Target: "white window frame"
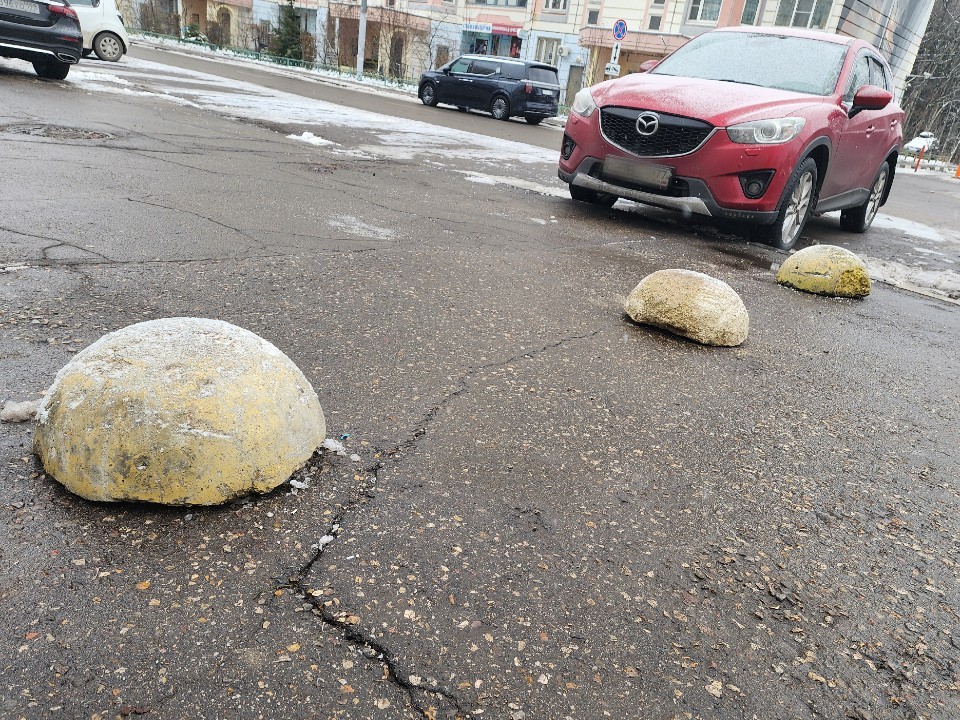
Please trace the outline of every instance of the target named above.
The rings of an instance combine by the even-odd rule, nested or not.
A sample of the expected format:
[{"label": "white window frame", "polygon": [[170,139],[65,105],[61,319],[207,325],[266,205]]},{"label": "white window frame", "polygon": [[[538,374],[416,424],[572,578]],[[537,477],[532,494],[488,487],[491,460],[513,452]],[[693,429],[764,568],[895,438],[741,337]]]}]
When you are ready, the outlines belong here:
[{"label": "white window frame", "polygon": [[561,38],[541,37],[537,41],[535,56],[535,61],[550,64],[554,64],[559,57],[559,51],[561,42]]},{"label": "white window frame", "polygon": [[[809,11],[798,11],[798,7],[802,0],[781,0],[781,3],[792,3],[793,7],[788,25],[791,27],[797,27],[809,29],[825,29],[820,27],[812,26],[811,24],[816,14],[816,10],[821,3],[826,3],[828,6],[825,20],[829,20],[829,15],[832,4],[832,0],[810,0],[811,5]],[[797,20],[798,12],[802,15],[806,13],[807,17],[805,23],[798,24]]]},{"label": "white window frame", "polygon": [[568,0],[544,0],[544,12],[566,12],[568,8]]},{"label": "white window frame", "polygon": [[696,23],[715,23],[718,21],[722,2],[718,2],[715,7],[716,13],[716,17],[704,17],[703,11],[707,6],[710,0],[692,0],[690,6],[690,11],[688,14],[688,21]]}]

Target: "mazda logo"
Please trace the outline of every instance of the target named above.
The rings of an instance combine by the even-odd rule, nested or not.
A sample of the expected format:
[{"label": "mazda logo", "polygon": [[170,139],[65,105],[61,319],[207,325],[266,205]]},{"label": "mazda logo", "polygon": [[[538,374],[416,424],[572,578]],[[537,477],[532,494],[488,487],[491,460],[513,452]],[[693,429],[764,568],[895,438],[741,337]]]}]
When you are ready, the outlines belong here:
[{"label": "mazda logo", "polygon": [[638,117],[636,123],[636,130],[638,134],[645,137],[649,137],[655,134],[658,130],[660,119],[656,113],[648,111],[644,111]]}]

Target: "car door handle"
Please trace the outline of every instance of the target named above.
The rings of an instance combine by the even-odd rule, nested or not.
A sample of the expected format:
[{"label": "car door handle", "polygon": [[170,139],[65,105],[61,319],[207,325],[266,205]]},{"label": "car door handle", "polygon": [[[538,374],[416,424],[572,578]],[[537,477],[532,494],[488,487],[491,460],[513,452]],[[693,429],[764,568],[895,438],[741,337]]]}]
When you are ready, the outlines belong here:
[{"label": "car door handle", "polygon": [[465,78],[461,78],[459,79],[463,82],[472,83],[473,81],[473,80]]},{"label": "car door handle", "polygon": [[875,126],[871,125],[866,128],[865,134],[868,136],[873,133],[876,130]]}]

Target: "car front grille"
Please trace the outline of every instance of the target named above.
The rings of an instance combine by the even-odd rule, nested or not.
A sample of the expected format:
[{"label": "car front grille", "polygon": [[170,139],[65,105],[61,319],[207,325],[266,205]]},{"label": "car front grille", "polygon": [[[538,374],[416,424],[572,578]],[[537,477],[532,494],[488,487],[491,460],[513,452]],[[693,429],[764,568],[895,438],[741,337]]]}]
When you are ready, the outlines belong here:
[{"label": "car front grille", "polygon": [[601,132],[608,141],[627,152],[643,157],[658,157],[684,155],[693,152],[703,143],[714,129],[709,123],[680,116],[658,113],[659,122],[656,132],[649,136],[640,135],[637,130],[637,118],[648,110],[614,107],[607,107],[600,110],[600,122]]}]

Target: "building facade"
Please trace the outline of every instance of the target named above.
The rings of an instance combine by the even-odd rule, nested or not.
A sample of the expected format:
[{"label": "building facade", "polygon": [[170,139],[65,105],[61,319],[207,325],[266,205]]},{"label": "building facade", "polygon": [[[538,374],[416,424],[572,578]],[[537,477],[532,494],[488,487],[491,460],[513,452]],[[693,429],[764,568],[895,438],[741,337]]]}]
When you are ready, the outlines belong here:
[{"label": "building facade", "polygon": [[[620,74],[636,72],[644,61],[664,57],[696,35],[713,28],[740,25],[805,27],[853,36],[874,43],[890,62],[898,90],[905,88],[935,0],[368,0],[364,67],[372,72],[404,79],[416,79],[423,70],[442,64],[464,53],[500,55],[545,62],[557,66],[565,99],[582,87],[603,80],[616,44]],[[220,35],[214,42],[260,50],[266,48],[270,33],[277,23],[279,0],[170,0],[178,3],[181,26],[196,25],[209,37],[211,27]],[[318,61],[350,67],[356,65],[360,0],[295,0],[294,6],[303,23],[303,30],[315,37]],[[617,42],[612,29],[619,20],[627,26],[625,36]],[[120,0],[151,7],[166,0]],[[134,27],[139,19],[135,5],[131,10]]]}]

